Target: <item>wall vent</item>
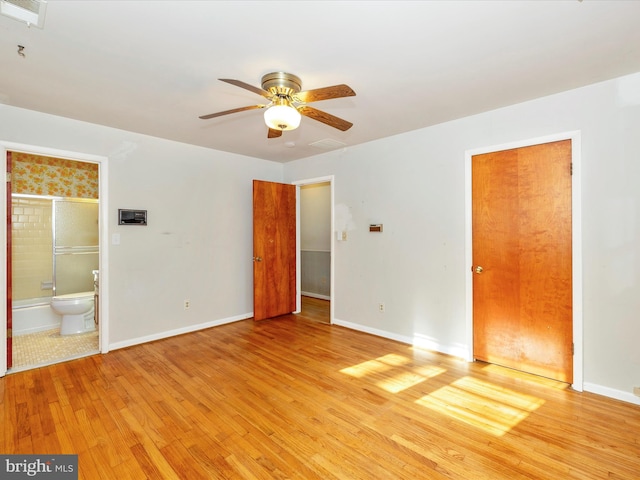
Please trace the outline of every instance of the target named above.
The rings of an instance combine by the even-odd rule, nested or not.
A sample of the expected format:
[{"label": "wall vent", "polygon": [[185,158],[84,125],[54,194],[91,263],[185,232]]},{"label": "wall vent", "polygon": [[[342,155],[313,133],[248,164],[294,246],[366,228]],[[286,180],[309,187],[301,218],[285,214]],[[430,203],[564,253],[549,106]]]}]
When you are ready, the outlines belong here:
[{"label": "wall vent", "polygon": [[0,0],[0,14],[25,23],[29,26],[34,26],[38,28],[43,28],[47,2],[44,0]]},{"label": "wall vent", "polygon": [[347,144],[331,139],[324,139],[311,143],[310,146],[327,150],[330,150],[345,147]]}]

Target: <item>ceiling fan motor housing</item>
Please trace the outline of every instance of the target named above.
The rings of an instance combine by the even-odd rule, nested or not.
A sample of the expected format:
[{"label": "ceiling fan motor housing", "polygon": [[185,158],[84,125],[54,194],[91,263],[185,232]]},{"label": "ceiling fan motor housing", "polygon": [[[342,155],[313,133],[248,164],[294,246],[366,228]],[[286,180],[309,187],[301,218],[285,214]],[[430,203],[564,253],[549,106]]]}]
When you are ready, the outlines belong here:
[{"label": "ceiling fan motor housing", "polygon": [[301,79],[295,75],[283,72],[275,72],[267,74],[262,77],[262,88],[271,93],[278,96],[290,97],[296,93],[300,92],[302,87]]}]

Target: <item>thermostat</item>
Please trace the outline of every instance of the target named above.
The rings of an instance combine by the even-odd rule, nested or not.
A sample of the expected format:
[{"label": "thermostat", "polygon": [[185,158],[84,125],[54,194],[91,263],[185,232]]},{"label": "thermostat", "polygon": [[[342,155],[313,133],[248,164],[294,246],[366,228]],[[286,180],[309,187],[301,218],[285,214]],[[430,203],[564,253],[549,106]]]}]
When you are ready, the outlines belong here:
[{"label": "thermostat", "polygon": [[147,210],[118,209],[118,225],[140,225],[147,226]]}]

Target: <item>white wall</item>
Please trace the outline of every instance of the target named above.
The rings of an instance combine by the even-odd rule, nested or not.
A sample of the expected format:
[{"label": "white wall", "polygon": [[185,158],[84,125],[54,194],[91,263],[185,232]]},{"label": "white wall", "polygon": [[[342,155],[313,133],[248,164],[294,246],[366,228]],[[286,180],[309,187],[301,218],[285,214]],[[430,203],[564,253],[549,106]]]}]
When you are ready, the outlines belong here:
[{"label": "white wall", "polygon": [[300,188],[300,223],[301,249],[307,250],[324,251],[330,252],[331,248],[331,190],[329,182],[315,184],[305,185]]},{"label": "white wall", "polygon": [[[108,157],[108,235],[120,234],[120,245],[101,245],[108,250],[109,300],[109,344],[113,348],[196,328],[203,325],[250,317],[253,310],[252,287],[252,179],[281,181],[283,168],[281,164],[221,152],[21,109],[0,105],[0,141],[31,145]],[[149,226],[117,226],[117,208],[147,209]],[[190,299],[191,308],[184,311],[183,302]],[[6,211],[4,193],[1,208]],[[5,292],[4,274],[0,282]],[[3,221],[2,236],[6,233]]]},{"label": "white wall", "polygon": [[[465,151],[573,131],[581,131],[582,240],[583,266],[584,389],[640,404],[632,392],[634,386],[640,386],[640,323],[638,316],[640,305],[640,74],[610,81],[366,144],[286,164],[285,179],[289,181],[335,174],[335,208],[347,217],[344,222],[350,229],[347,242],[335,242],[335,322],[395,338],[436,345],[441,351],[454,352],[469,349],[465,329],[465,277],[468,266],[465,261]],[[367,231],[369,223],[384,223],[384,232],[378,235]],[[386,313],[377,312],[379,302],[385,302]]]}]

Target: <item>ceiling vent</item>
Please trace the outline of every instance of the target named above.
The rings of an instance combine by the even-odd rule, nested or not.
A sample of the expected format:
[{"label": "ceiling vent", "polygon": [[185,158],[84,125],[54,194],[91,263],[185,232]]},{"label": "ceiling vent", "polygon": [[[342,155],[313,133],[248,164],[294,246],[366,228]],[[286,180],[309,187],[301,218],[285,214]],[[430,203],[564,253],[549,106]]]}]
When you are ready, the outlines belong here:
[{"label": "ceiling vent", "polygon": [[43,0],[0,0],[0,14],[4,15],[27,24],[27,26],[34,26],[38,28],[43,28],[47,2]]},{"label": "ceiling vent", "polygon": [[309,145],[318,148],[327,150],[331,150],[347,146],[345,145],[347,144],[331,139],[324,139],[312,143]]}]

